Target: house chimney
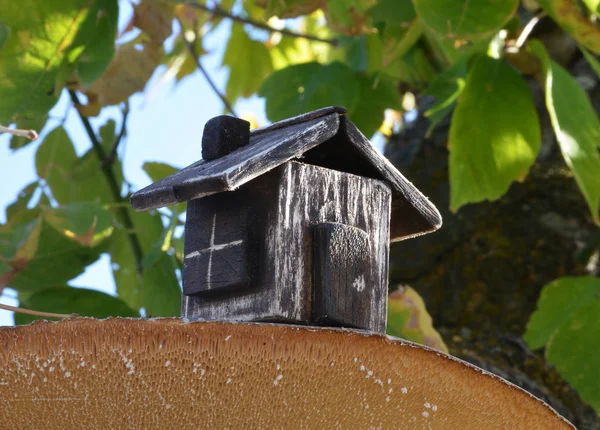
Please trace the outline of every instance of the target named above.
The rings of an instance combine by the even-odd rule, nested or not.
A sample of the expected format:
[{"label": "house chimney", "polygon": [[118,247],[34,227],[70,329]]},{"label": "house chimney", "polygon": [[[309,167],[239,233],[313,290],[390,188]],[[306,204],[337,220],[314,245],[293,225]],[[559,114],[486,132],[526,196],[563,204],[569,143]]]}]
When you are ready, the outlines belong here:
[{"label": "house chimney", "polygon": [[250,136],[250,123],[242,119],[226,115],[222,115],[211,119],[206,123],[202,139],[202,158],[206,161],[214,160],[222,157],[248,144]]}]

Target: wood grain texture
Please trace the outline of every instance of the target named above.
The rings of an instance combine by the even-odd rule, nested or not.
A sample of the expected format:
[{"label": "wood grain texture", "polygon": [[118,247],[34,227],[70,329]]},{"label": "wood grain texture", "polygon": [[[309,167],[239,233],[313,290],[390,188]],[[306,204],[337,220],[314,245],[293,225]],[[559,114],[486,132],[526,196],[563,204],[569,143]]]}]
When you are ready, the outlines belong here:
[{"label": "wood grain texture", "polygon": [[226,115],[222,115],[213,118],[208,121],[205,126],[202,138],[202,158],[207,161],[218,159],[248,144],[250,137],[250,123],[242,119]]},{"label": "wood grain texture", "polygon": [[207,196],[213,194],[234,189],[290,160],[299,160],[303,162],[388,182],[392,190],[391,242],[424,234],[438,229],[442,222],[440,214],[433,204],[400,173],[387,159],[377,152],[368,140],[343,113],[343,108],[332,107],[319,110],[285,120],[251,132],[250,144],[218,159],[209,162],[199,161],[184,169],[135,193],[130,200],[135,210],[147,210]]},{"label": "wood grain texture", "polygon": [[[383,285],[374,285],[371,276],[371,267],[376,261],[384,256],[371,254],[369,235],[364,231],[357,228],[337,223],[325,223],[315,226],[314,235],[314,285],[313,318],[319,325],[353,327],[376,332],[380,332],[386,327],[381,325],[381,321],[386,321],[385,306],[372,306],[371,302],[372,298],[371,289],[378,289],[387,288],[387,282]],[[372,309],[376,309],[380,314],[371,316]],[[376,219],[377,214],[373,214]]]},{"label": "wood grain texture", "polygon": [[187,295],[200,294],[214,294],[249,287],[251,276],[248,235],[247,216],[248,209],[246,205],[224,194],[219,194],[200,200],[189,201],[187,209],[187,227],[185,231],[183,289],[183,293]]},{"label": "wood grain texture", "polygon": [[364,310],[372,319],[368,325],[376,332],[384,332],[386,319],[379,321],[386,311],[389,227],[389,211],[391,196],[390,188],[383,182],[297,162],[288,162],[259,181],[254,181],[236,191],[255,196],[247,200],[256,204],[250,209],[249,230],[256,239],[258,251],[253,254],[258,258],[256,275],[250,288],[232,294],[210,297],[185,296],[183,306],[183,316],[212,320],[256,320],[289,321],[306,324],[314,322],[312,312],[313,288],[313,227],[322,223],[342,223],[365,231],[369,236],[369,254],[381,256],[370,267],[369,276],[373,284],[365,286],[369,296],[370,308]]},{"label": "wood grain texture", "polygon": [[337,133],[339,125],[339,114],[334,113],[325,116],[255,135],[251,133],[250,144],[210,162],[199,161],[133,194],[131,198],[131,204],[135,210],[148,210],[203,197],[220,192],[234,190],[249,181],[279,166],[289,160],[297,157],[307,150],[331,138]]},{"label": "wood grain texture", "polygon": [[390,232],[390,241],[394,242],[434,231],[441,227],[442,219],[436,207],[384,157],[379,154],[369,141],[354,125],[347,117],[340,116],[340,131],[335,137],[304,154],[302,159],[304,163],[312,164],[384,181],[389,184],[392,191],[392,208]]}]

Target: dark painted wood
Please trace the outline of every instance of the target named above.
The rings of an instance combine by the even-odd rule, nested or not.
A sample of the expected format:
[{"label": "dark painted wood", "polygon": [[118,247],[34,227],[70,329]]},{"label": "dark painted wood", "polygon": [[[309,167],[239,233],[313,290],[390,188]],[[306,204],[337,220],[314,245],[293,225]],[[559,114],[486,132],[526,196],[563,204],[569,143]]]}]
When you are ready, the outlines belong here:
[{"label": "dark painted wood", "polygon": [[[233,292],[203,296],[185,296],[182,311],[184,317],[210,320],[277,321],[316,325],[320,317],[313,315],[313,242],[314,226],[323,223],[340,223],[362,230],[368,235],[369,255],[378,256],[369,266],[369,284],[365,286],[364,315],[359,326],[382,334],[385,330],[389,229],[391,190],[384,182],[297,162],[290,162],[230,193],[223,193],[229,200],[248,202],[248,224],[251,237],[249,246],[254,249],[250,254],[257,259],[253,266],[256,270],[249,287]],[[213,219],[207,218],[203,223],[210,223]],[[184,277],[192,275],[184,272]]]},{"label": "dark painted wood", "polygon": [[337,133],[339,125],[339,114],[335,113],[265,133],[255,136],[251,133],[250,144],[216,160],[208,162],[202,161],[197,162],[133,194],[131,198],[132,207],[136,210],[147,210],[162,207],[189,200],[205,197],[212,194],[233,190],[253,179],[300,155],[305,151],[331,138]]},{"label": "dark painted wood", "polygon": [[208,295],[242,289],[248,287],[251,281],[250,248],[248,233],[247,217],[248,209],[243,202],[237,202],[230,196],[226,194],[219,194],[200,200],[193,200],[188,203],[186,222],[184,253],[184,272],[183,293],[187,295],[200,294]]},{"label": "dark painted wood", "polygon": [[222,115],[213,118],[208,121],[205,126],[202,138],[202,158],[206,161],[214,160],[222,157],[248,144],[250,139],[250,123],[242,119],[226,115]]},{"label": "dark painted wood", "polygon": [[315,226],[314,235],[314,298],[312,311],[314,320],[320,325],[353,327],[375,331],[382,329],[376,321],[386,321],[385,306],[375,307],[382,314],[376,315],[371,315],[372,306],[370,302],[372,298],[370,289],[382,287],[375,286],[371,277],[371,268],[377,260],[386,257],[382,255],[372,255],[369,240],[369,235],[364,231],[355,227],[337,223],[325,223]]},{"label": "dark painted wood", "polygon": [[352,122],[341,113],[342,109],[333,107],[320,110],[276,123],[250,133],[250,144],[212,161],[200,161],[135,193],[130,200],[135,210],[147,210],[203,197],[225,191],[231,191],[289,161],[295,159],[308,163],[365,177],[386,181],[392,187],[392,209],[391,242],[435,231],[441,226],[441,218],[435,206],[421,193],[388,161],[378,152]]},{"label": "dark painted wood", "polygon": [[266,126],[252,130],[253,137],[263,133],[286,127],[315,119],[324,116],[335,113],[340,114],[344,114],[347,112],[345,108],[340,106],[329,107],[323,108],[290,118],[282,120]]},{"label": "dark painted wood", "polygon": [[360,151],[371,166],[379,173],[376,177],[387,182],[393,191],[392,200],[392,220],[390,228],[390,233],[392,242],[422,235],[439,229],[442,224],[442,218],[436,207],[409,181],[395,168],[389,160],[379,154],[368,140],[347,117],[342,117],[340,127],[350,143]]}]

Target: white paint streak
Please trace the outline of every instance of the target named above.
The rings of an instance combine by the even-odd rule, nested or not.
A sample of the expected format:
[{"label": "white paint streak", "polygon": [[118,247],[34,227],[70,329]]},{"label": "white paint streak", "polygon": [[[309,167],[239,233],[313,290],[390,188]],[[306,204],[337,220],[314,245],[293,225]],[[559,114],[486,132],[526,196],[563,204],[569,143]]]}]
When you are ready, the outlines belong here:
[{"label": "white paint streak", "polygon": [[353,288],[354,288],[359,292],[361,292],[365,290],[366,286],[366,282],[364,276],[365,275],[361,275],[353,281]]},{"label": "white paint streak", "polygon": [[207,252],[219,251],[225,249],[242,244],[244,240],[238,240],[225,244],[217,244],[209,248],[201,249],[203,250],[195,251],[191,252],[185,256],[186,259],[191,258],[193,258],[199,256],[204,253]]},{"label": "white paint streak", "polygon": [[[290,228],[290,210],[291,202],[292,200],[288,198],[288,199],[285,205],[284,212],[284,227],[286,228]],[[287,178],[286,179],[286,196],[290,196],[292,191],[291,176],[291,169],[286,169]]]},{"label": "white paint streak", "polygon": [[214,241],[215,237],[216,221],[216,212],[213,217],[213,222],[210,241],[209,243],[209,247],[210,251],[208,264],[207,275],[206,279],[207,289],[211,289],[211,274],[212,266],[213,248],[215,244]]}]

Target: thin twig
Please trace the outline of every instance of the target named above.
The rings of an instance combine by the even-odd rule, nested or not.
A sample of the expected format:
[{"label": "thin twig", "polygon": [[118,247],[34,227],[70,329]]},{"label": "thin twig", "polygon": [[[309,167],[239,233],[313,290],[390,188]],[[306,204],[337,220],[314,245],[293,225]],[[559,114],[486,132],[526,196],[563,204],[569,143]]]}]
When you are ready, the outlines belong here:
[{"label": "thin twig", "polygon": [[313,41],[326,43],[332,46],[337,46],[339,42],[337,39],[324,39],[316,36],[300,33],[287,29],[277,29],[259,21],[234,15],[222,9],[217,6],[209,7],[208,6],[193,2],[189,2],[185,5],[208,12],[216,16],[227,18],[237,22],[251,25],[257,28],[263,29],[272,33],[279,33],[283,35],[298,38],[302,38]]},{"label": "thin twig", "polygon": [[[91,125],[88,118],[81,113],[79,109],[76,109],[92,144],[93,148],[96,153],[101,165],[101,169],[108,183],[113,198],[116,203],[124,203],[125,201],[121,195],[120,189],[115,176],[112,165],[108,162],[108,158]],[[134,224],[130,215],[127,207],[119,204],[116,208],[117,216],[127,232],[127,236],[136,262],[136,271],[141,275],[143,271],[143,252],[138,238],[136,234]],[[77,94],[73,90],[69,90],[70,98],[76,106],[80,104]]]},{"label": "thin twig", "polygon": [[13,129],[0,125],[0,133],[7,133],[11,134],[15,136],[25,137],[28,138],[33,141],[33,140],[37,139],[38,135],[36,131],[34,130]]},{"label": "thin twig", "polygon": [[[199,57],[196,51],[194,44],[195,41],[188,41],[182,33],[182,36],[186,44],[188,50],[190,54],[194,60],[198,68],[203,75],[215,94],[216,94],[225,106],[226,108],[233,116],[238,117],[234,110],[230,101],[226,97],[218,88],[206,70],[202,65]],[[180,21],[181,28],[184,27]]]},{"label": "thin twig", "polygon": [[123,110],[123,115],[122,122],[119,134],[117,136],[109,154],[106,163],[113,164],[117,158],[117,151],[120,144],[126,132],[126,126],[127,120],[129,113],[129,106],[127,101]]},{"label": "thin twig", "polygon": [[26,314],[36,316],[51,318],[67,319],[74,318],[78,316],[77,314],[64,314],[45,312],[26,309],[18,307],[15,307],[3,304],[0,304],[0,309],[1,309],[18,313]]}]

